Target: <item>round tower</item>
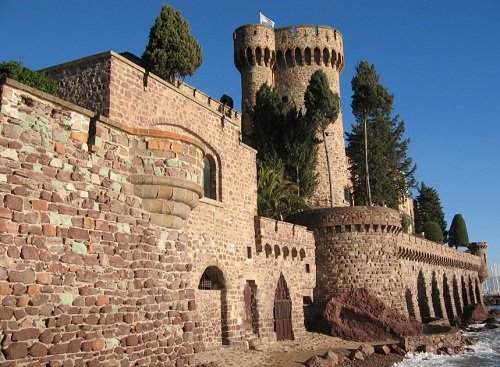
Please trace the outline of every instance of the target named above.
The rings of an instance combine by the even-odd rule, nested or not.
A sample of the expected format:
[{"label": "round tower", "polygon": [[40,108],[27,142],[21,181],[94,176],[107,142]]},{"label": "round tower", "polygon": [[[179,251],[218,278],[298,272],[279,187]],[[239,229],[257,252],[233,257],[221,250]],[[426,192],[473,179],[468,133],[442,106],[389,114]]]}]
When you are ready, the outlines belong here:
[{"label": "round tower", "polygon": [[266,25],[259,24],[255,25],[250,24],[240,27],[233,33],[234,47],[234,62],[241,75],[242,97],[242,101],[241,106],[243,114],[242,128],[243,140],[246,141],[250,133],[250,122],[248,116],[245,112],[246,106],[254,106],[256,94],[262,84],[266,83],[271,86],[274,86],[273,77],[273,70],[275,59],[275,42],[274,29]]},{"label": "round tower", "polygon": [[[249,122],[245,114],[245,103],[255,103],[255,95],[261,85],[266,82],[277,89],[289,107],[295,106],[300,109],[304,107],[304,95],[312,74],[319,69],[323,70],[328,77],[330,88],[340,96],[340,75],[344,67],[343,40],[341,33],[331,27],[308,25],[290,26],[277,29],[264,25],[249,25],[238,28],[234,34],[235,65],[241,73],[243,121],[247,123],[243,128],[244,133],[248,132]],[[333,121],[327,130],[327,146],[334,191],[333,206],[349,206],[348,194],[350,185],[348,177],[342,113],[340,113],[337,121]],[[323,144],[319,147],[317,171],[319,175],[319,185],[309,204],[313,207],[331,207],[328,169],[325,150]],[[323,140],[320,133],[318,139]]]},{"label": "round tower", "polygon": [[469,247],[471,252],[472,253],[480,257],[482,261],[481,270],[480,268],[479,274],[479,278],[482,284],[487,278],[488,278],[489,274],[487,262],[486,251],[487,246],[488,246],[487,242],[472,242]]}]

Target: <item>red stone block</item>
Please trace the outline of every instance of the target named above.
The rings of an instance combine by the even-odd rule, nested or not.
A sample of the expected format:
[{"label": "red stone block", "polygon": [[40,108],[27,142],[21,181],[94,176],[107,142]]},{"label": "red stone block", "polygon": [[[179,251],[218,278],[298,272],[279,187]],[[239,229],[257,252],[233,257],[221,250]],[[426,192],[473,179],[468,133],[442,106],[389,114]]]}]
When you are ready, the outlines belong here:
[{"label": "red stone block", "polygon": [[47,211],[48,209],[48,202],[43,200],[33,199],[35,200],[31,200],[32,210],[43,211]]},{"label": "red stone block", "polygon": [[5,220],[0,218],[0,232],[7,232],[8,230],[7,225],[5,221]]},{"label": "red stone block", "polygon": [[5,207],[16,211],[22,211],[23,209],[23,197],[11,195],[12,194],[7,194],[4,199],[4,203]]},{"label": "red stone block", "polygon": [[48,354],[48,350],[46,346],[38,342],[36,343],[34,343],[29,349],[29,354],[33,357],[44,357]]},{"label": "red stone block", "polygon": [[60,154],[66,154],[66,146],[63,144],[59,142],[56,142],[54,146],[54,151]]},{"label": "red stone block", "polygon": [[79,132],[73,131],[72,133],[71,131],[70,137],[71,139],[86,143],[88,140],[88,134],[86,133]]},{"label": "red stone block", "polygon": [[100,351],[104,349],[105,343],[104,339],[99,339],[94,341],[93,340],[92,346],[92,350],[95,351]]},{"label": "red stone block", "polygon": [[7,282],[0,282],[0,295],[4,296],[6,295],[10,295],[12,292],[12,290]]},{"label": "red stone block", "polygon": [[110,299],[109,296],[103,295],[98,295],[97,298],[95,305],[97,306],[101,306],[106,305],[110,303]]},{"label": "red stone block", "polygon": [[26,260],[38,260],[39,258],[39,251],[37,248],[30,246],[23,246],[21,250],[21,257]]},{"label": "red stone block", "polygon": [[6,353],[7,359],[12,360],[23,358],[25,358],[28,354],[28,352],[27,343],[21,342],[17,343],[14,343],[8,346],[5,351]]},{"label": "red stone block", "polygon": [[12,333],[12,340],[15,341],[24,341],[32,339],[38,339],[40,332],[38,328],[27,328],[25,329],[17,330]]},{"label": "red stone block", "polygon": [[88,230],[82,228],[70,227],[68,233],[69,237],[78,240],[88,240],[90,239]]},{"label": "red stone block", "polygon": [[28,286],[27,293],[29,295],[33,295],[39,293],[40,293],[40,286],[36,284],[33,284]]},{"label": "red stone block", "polygon": [[42,232],[45,236],[50,237],[55,237],[56,235],[56,228],[54,225],[47,223],[42,225]]}]

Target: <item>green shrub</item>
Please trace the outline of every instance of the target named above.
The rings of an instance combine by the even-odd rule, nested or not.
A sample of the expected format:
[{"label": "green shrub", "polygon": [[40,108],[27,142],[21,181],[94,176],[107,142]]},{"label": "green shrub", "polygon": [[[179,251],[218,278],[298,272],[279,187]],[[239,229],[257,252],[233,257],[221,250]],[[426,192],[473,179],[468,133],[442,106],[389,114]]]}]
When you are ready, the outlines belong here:
[{"label": "green shrub", "polygon": [[57,83],[42,72],[34,71],[22,65],[22,62],[17,62],[11,60],[11,61],[0,63],[0,78],[8,77],[26,85],[52,95],[56,95],[57,89],[58,88]]},{"label": "green shrub", "polygon": [[428,221],[423,224],[422,229],[424,233],[424,237],[429,240],[432,241],[443,244],[444,242],[444,237],[441,229],[438,223],[432,221]]},{"label": "green shrub", "polygon": [[453,219],[451,225],[449,232],[449,246],[458,249],[458,247],[469,247],[469,240],[467,228],[464,220],[462,214],[456,214]]}]

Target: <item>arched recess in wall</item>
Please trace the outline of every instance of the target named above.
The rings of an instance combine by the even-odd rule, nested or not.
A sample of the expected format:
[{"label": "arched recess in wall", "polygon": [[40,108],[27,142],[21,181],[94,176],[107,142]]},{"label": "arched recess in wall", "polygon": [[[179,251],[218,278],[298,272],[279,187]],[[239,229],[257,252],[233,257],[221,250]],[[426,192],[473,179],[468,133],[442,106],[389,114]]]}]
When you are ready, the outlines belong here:
[{"label": "arched recess in wall", "polygon": [[204,196],[210,199],[217,200],[217,176],[216,163],[213,157],[208,153],[204,158],[203,183],[204,192]]},{"label": "arched recess in wall", "polygon": [[476,295],[477,303],[483,303],[481,295],[481,292],[478,279],[476,277],[475,282],[475,291]]},{"label": "arched recess in wall", "polygon": [[468,305],[470,304],[467,288],[465,281],[463,277],[461,277],[462,296],[463,306],[464,308]]},{"label": "arched recess in wall", "polygon": [[317,46],[314,50],[314,63],[319,66],[320,66],[321,60],[321,52],[319,48]]},{"label": "arched recess in wall", "polygon": [[285,56],[286,64],[287,68],[292,68],[294,66],[294,62],[292,54],[292,51],[289,49],[288,48],[285,52]]},{"label": "arched recess in wall", "polygon": [[323,51],[323,62],[325,66],[327,66],[330,60],[330,52],[326,47]]},{"label": "arched recess in wall", "polygon": [[449,321],[452,321],[454,318],[453,306],[452,302],[453,298],[450,289],[449,281],[445,273],[443,276],[443,295],[445,306],[446,311],[446,315]]},{"label": "arched recess in wall", "polygon": [[227,291],[225,278],[222,271],[216,266],[208,266],[203,272],[199,280],[198,287],[198,291],[196,295],[196,303],[203,306],[203,312],[199,313],[202,320],[202,324],[207,326],[203,328],[203,334],[206,346],[210,346],[225,345],[229,344],[227,305]]},{"label": "arched recess in wall", "polygon": [[417,318],[417,314],[415,308],[415,306],[413,300],[413,295],[410,289],[407,288],[405,292],[405,297],[408,313],[408,315],[414,318]]},{"label": "arched recess in wall", "polygon": [[455,304],[455,308],[457,313],[457,315],[461,315],[463,311],[458,282],[456,276],[454,276],[453,279],[453,296]]},{"label": "arched recess in wall", "polygon": [[262,65],[262,51],[260,47],[257,47],[255,51],[256,64],[258,65]]},{"label": "arched recess in wall", "polygon": [[428,297],[427,292],[427,288],[424,276],[421,270],[418,275],[417,281],[418,303],[420,311],[420,315],[422,322],[427,322],[430,318],[430,306]]},{"label": "arched recess in wall", "polygon": [[308,46],[307,48],[306,46],[304,56],[305,61],[305,65],[311,66],[311,50]]},{"label": "arched recess in wall", "polygon": [[469,288],[470,302],[473,304],[481,303],[476,295],[476,293],[474,287],[474,283],[473,279],[469,276],[468,281]]},{"label": "arched recess in wall", "polygon": [[441,292],[439,288],[439,285],[436,273],[437,272],[433,271],[432,278],[432,290],[431,294],[432,296],[432,303],[436,317],[440,318],[444,318],[444,313],[441,304]]},{"label": "arched recess in wall", "polygon": [[296,65],[301,66],[303,66],[303,61],[301,49],[297,47],[296,49],[295,47],[295,61]]}]

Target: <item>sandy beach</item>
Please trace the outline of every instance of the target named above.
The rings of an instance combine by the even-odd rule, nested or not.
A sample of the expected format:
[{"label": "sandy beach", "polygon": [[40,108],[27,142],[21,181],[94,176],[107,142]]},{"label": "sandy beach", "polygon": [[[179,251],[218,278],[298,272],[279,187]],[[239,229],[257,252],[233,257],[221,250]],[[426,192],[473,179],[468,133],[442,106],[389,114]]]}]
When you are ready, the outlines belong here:
[{"label": "sandy beach", "polygon": [[[304,366],[304,362],[314,355],[321,355],[330,349],[336,352],[340,355],[346,355],[349,350],[356,349],[362,344],[358,342],[347,341],[339,338],[317,333],[307,332],[305,337],[298,341],[290,340],[259,346],[257,350],[240,351],[227,347],[222,347],[195,354],[193,363],[198,364],[212,362],[216,362],[222,367],[297,367]],[[355,361],[347,360],[338,366],[365,367],[388,367],[403,359],[403,357],[395,354],[390,354],[386,356],[375,354],[365,361]],[[398,343],[393,340],[373,343],[364,343],[374,345]]]}]

